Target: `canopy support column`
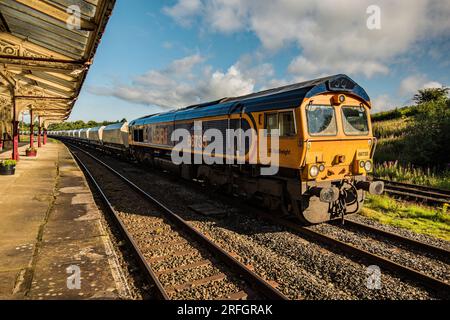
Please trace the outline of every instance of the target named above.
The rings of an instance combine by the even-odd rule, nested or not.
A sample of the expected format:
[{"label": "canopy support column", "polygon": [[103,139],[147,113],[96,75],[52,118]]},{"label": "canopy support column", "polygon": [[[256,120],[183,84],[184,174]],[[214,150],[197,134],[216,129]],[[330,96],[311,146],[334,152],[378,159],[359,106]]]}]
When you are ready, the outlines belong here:
[{"label": "canopy support column", "polygon": [[19,132],[19,122],[17,119],[16,102],[14,96],[13,99],[13,119],[12,123],[13,129],[13,143],[12,156],[12,160],[20,161],[18,160],[20,160],[18,148],[19,140],[19,136],[18,138]]},{"label": "canopy support column", "polygon": [[38,148],[41,148],[42,147],[41,138],[41,118],[42,117],[38,116]]},{"label": "canopy support column", "polygon": [[33,111],[34,110],[30,109],[30,149],[33,149],[34,147],[34,126]]}]

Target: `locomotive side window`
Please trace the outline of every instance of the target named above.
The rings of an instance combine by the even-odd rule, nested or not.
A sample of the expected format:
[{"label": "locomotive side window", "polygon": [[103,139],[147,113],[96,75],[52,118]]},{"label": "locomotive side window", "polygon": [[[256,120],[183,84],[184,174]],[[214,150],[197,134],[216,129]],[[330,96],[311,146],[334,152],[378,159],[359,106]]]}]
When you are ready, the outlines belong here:
[{"label": "locomotive side window", "polygon": [[335,111],[332,106],[322,105],[309,105],[306,109],[308,128],[309,134],[315,136],[332,136],[337,134],[337,128]]},{"label": "locomotive side window", "polygon": [[266,118],[265,127],[267,129],[267,133],[270,135],[272,131],[278,129],[280,136],[288,137],[296,135],[296,131],[294,115],[292,111],[287,111],[289,112],[285,112],[266,114]]},{"label": "locomotive side window", "polygon": [[278,120],[278,113],[274,113],[272,114],[267,114],[266,116],[266,120],[265,124],[266,124],[267,133],[270,135],[273,129],[274,130],[279,129]]},{"label": "locomotive side window", "polygon": [[356,107],[345,106],[342,107],[343,121],[343,125],[345,134],[350,135],[368,135],[369,131],[367,113],[364,107]]},{"label": "locomotive side window", "polygon": [[280,130],[280,135],[289,137],[290,136],[295,136],[296,134],[296,130],[295,125],[294,116],[293,112],[289,111],[291,112],[283,112],[279,114]]}]

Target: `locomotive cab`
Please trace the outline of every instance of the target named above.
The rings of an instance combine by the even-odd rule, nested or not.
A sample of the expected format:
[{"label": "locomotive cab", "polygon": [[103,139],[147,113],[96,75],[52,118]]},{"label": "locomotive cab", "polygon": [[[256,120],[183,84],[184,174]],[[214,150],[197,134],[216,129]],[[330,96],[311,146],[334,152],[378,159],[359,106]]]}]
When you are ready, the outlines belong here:
[{"label": "locomotive cab", "polygon": [[348,93],[325,93],[310,98],[304,101],[300,110],[301,115],[300,120],[302,148],[302,155],[300,161],[301,195],[293,204],[294,210],[301,219],[314,224],[338,218],[343,218],[346,214],[357,213],[363,205],[366,190],[379,195],[383,190],[383,185],[378,182],[372,183],[366,183],[367,175],[373,171],[373,156],[376,146],[376,140],[373,136],[370,118],[370,102]]}]

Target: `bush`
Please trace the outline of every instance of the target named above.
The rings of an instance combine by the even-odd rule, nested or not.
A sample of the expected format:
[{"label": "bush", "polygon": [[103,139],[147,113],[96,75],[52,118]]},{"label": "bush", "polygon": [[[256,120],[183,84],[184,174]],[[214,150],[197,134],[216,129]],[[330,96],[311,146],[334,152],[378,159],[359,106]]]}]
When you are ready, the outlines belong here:
[{"label": "bush", "polygon": [[399,159],[399,155],[401,155],[405,147],[405,143],[404,139],[399,138],[395,139],[394,137],[390,139],[383,139],[378,142],[377,149],[375,153],[374,160],[377,163],[381,163],[401,160],[403,159]]},{"label": "bush", "polygon": [[434,167],[438,167],[442,169],[446,169],[450,163],[450,100],[441,100],[424,103],[419,106],[419,113],[414,119],[412,125],[408,127],[405,142],[404,157],[406,161],[421,166]]},{"label": "bush", "polygon": [[16,160],[4,160],[0,161],[0,166],[6,167],[7,166],[15,166],[17,164]]},{"label": "bush", "polygon": [[450,168],[450,100],[441,95],[447,91],[424,90],[415,96],[417,101],[422,101],[419,105],[395,110],[381,114],[379,118],[401,117],[400,118],[375,122],[373,126],[374,134],[379,140],[377,151],[375,155],[375,162],[380,163],[398,160],[401,165],[406,167],[412,165],[416,167],[429,168],[434,168],[444,172]]},{"label": "bush", "polygon": [[375,114],[372,115],[372,118],[373,122],[378,122],[382,121],[398,119],[402,118],[409,117],[416,115],[419,111],[417,106],[409,106],[398,109],[395,109],[390,111],[382,112]]}]

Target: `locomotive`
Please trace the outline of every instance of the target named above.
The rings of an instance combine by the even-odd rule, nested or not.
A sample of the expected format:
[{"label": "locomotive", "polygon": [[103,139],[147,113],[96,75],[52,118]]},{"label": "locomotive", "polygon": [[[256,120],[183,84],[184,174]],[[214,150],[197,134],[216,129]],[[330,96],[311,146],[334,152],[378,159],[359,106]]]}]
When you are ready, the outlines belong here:
[{"label": "locomotive", "polygon": [[[377,142],[373,135],[370,117],[371,101],[365,90],[348,76],[341,74],[290,85],[238,97],[228,98],[143,117],[130,122],[81,131],[58,132],[50,133],[56,136],[63,136],[86,142],[161,169],[173,172],[188,180],[200,180],[224,192],[254,200],[273,211],[298,218],[306,224],[317,224],[336,219],[344,219],[345,215],[358,212],[362,208],[366,193],[381,194],[384,188],[383,182],[369,182],[367,176],[373,169],[373,158]],[[224,161],[212,164],[206,161],[181,163],[175,163],[172,157],[178,142],[172,139],[175,132],[181,129],[191,134],[192,140],[191,148],[182,156],[194,158],[197,152],[203,152],[213,142],[205,138],[207,130],[213,129],[227,137],[230,130],[244,132],[251,130],[254,134],[248,139],[237,140],[231,153],[214,153],[215,158],[224,158]],[[268,166],[258,155],[261,147],[256,140],[277,135],[279,147],[271,149],[271,142],[268,142],[268,154],[278,153],[278,169],[275,175],[263,175],[261,169]],[[229,161],[230,155],[235,161]]]}]

